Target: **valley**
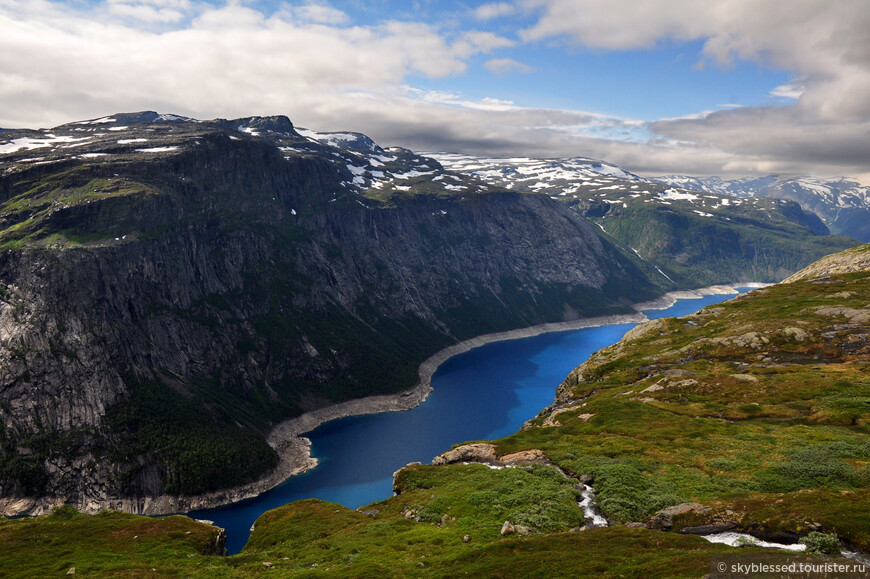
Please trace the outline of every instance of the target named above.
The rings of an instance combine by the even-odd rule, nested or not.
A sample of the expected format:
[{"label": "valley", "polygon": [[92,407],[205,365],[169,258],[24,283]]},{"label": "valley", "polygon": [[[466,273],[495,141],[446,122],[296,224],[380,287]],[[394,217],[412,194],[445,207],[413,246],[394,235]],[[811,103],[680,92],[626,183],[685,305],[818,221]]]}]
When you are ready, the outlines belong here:
[{"label": "valley", "polygon": [[[851,237],[832,235],[824,220],[794,200],[706,191],[644,179],[608,163],[586,159],[494,159],[383,148],[359,133],[320,133],[295,127],[285,116],[209,121],[145,112],[119,114],[38,131],[0,132],[0,504],[5,515],[44,515],[0,521],[6,551],[0,565],[36,575],[80,570],[99,577],[141,573],[152,567],[168,574],[235,577],[279,569],[288,577],[330,570],[346,576],[413,575],[452,576],[458,569],[505,576],[559,574],[571,564],[616,575],[633,565],[683,576],[701,575],[712,557],[732,549],[692,536],[692,529],[731,531],[793,543],[813,531],[835,535],[847,546],[870,551],[863,515],[867,482],[867,248]],[[492,441],[448,439],[434,464],[402,467],[391,482],[395,496],[356,510],[315,498],[291,503],[262,514],[241,554],[221,558],[227,536],[218,527],[181,517],[141,518],[225,504],[260,494],[314,465],[302,434],[327,419],[416,406],[429,392],[428,378],[447,355],[527,327],[548,331],[588,325],[591,318],[640,322],[637,303],[661,304],[669,293],[725,283],[778,282],[690,316],[646,321],[565,375],[552,403],[525,424],[480,433]],[[584,528],[580,485],[591,484],[608,527]],[[89,546],[76,541],[82,532],[107,539]],[[49,537],[31,562],[33,537]],[[672,516],[662,509],[689,504]]]},{"label": "valley", "polygon": [[[870,245],[825,259],[784,283],[754,290],[686,317],[655,319],[635,327],[620,342],[597,352],[567,376],[551,404],[514,434],[496,440],[464,442],[427,465],[409,465],[394,475],[395,497],[355,510],[319,500],[298,501],[263,514],[242,554],[227,559],[207,554],[220,531],[179,517],[153,519],[108,513],[91,517],[66,510],[39,519],[6,521],[0,525],[5,548],[0,564],[39,573],[76,566],[95,576],[113,576],[148,568],[194,576],[244,577],[273,570],[285,576],[390,574],[448,576],[467,571],[489,576],[615,576],[636,571],[678,577],[703,576],[713,559],[735,553],[735,548],[706,541],[694,534],[737,530],[773,542],[793,542],[813,531],[835,537],[849,550],[870,551],[867,523],[867,395],[868,271],[865,264]],[[610,527],[584,529],[577,484],[591,484]],[[85,528],[98,536],[127,537],[117,548],[99,541],[86,548],[74,537]],[[55,537],[32,558],[34,534]],[[177,525],[194,525],[183,534],[170,530]],[[743,555],[763,552],[755,547],[741,547]],[[503,533],[505,520],[521,532]]]}]

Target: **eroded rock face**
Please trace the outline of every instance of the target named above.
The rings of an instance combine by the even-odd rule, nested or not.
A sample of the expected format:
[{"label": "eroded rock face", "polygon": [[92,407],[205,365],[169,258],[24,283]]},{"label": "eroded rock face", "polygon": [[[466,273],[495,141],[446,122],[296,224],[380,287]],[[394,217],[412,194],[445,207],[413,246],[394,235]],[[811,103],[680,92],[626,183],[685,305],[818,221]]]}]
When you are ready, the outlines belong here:
[{"label": "eroded rock face", "polygon": [[202,554],[208,556],[226,556],[227,550],[225,546],[226,542],[226,534],[225,529],[221,528],[215,527],[216,531],[214,538],[204,547]]},{"label": "eroded rock face", "polygon": [[865,245],[825,257],[785,279],[784,283],[806,280],[820,279],[846,273],[864,271],[870,269],[870,245]]}]

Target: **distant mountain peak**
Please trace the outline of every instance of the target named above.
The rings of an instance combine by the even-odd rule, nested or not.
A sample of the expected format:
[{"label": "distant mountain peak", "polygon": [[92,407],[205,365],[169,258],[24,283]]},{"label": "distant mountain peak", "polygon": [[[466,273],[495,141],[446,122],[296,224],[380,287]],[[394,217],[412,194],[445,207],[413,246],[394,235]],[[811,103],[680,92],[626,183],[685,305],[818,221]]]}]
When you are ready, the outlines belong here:
[{"label": "distant mountain peak", "polygon": [[825,178],[814,176],[788,176],[772,174],[760,177],[748,177],[726,180],[716,177],[689,177],[678,175],[656,177],[655,181],[674,186],[736,197],[765,197],[795,201],[805,210],[817,214],[833,233],[850,236],[863,241],[870,241],[870,187],[863,186],[855,180],[847,177]]}]

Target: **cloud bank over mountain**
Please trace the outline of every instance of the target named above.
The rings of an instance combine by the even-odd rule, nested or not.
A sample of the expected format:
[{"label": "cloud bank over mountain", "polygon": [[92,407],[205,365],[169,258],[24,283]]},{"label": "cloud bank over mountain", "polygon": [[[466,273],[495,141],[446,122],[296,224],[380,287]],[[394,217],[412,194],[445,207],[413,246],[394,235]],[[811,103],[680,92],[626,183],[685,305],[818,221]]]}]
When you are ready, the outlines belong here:
[{"label": "cloud bank over mountain", "polygon": [[[828,2],[724,0],[717,2],[602,0],[525,0],[463,6],[451,3],[417,2],[412,10],[390,12],[386,1],[378,13],[365,13],[354,3],[203,2],[192,0],[113,0],[89,3],[40,0],[0,0],[0,127],[46,127],[74,119],[126,110],[154,109],[204,118],[286,113],[298,124],[321,130],[351,128],[371,135],[380,142],[417,148],[494,155],[587,156],[607,159],[637,172],[739,175],[776,172],[870,177],[870,16],[863,1],[844,0]],[[577,54],[624,55],[624,59],[659,58],[667,46],[687,46],[686,72],[716,69],[720,75],[748,63],[787,74],[789,81],[769,87],[770,101],[686,110],[676,117],[616,114],[584,107],[582,95],[561,94],[558,106],[534,85],[545,73],[534,61],[545,49],[564,66],[566,79],[577,72],[571,68]],[[635,99],[665,99],[687,89],[664,78]],[[510,98],[507,93],[523,93],[523,99]]]}]

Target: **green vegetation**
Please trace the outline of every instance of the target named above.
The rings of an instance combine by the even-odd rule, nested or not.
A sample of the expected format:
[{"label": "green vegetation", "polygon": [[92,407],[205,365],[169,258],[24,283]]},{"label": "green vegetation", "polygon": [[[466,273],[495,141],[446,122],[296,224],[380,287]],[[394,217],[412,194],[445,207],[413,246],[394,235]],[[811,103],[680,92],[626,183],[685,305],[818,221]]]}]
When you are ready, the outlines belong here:
[{"label": "green vegetation", "polygon": [[123,224],[129,217],[125,215],[132,199],[140,200],[153,193],[152,189],[138,182],[126,178],[99,176],[99,171],[88,165],[81,165],[61,171],[54,176],[16,184],[16,191],[22,191],[0,204],[0,213],[9,225],[0,231],[0,249],[9,250],[27,247],[61,248],[105,243],[113,240],[117,232],[128,233]]},{"label": "green vegetation", "polygon": [[578,460],[566,460],[561,465],[570,472],[580,472],[591,476],[595,479],[596,501],[599,507],[615,522],[639,521],[664,507],[683,502],[683,497],[676,494],[675,487],[672,483],[654,478],[645,473],[649,467],[636,459],[615,459],[608,457],[584,457]]},{"label": "green vegetation", "polygon": [[[488,534],[494,538],[493,531],[499,531],[503,522],[507,520],[540,532],[552,532],[563,531],[583,524],[582,515],[577,507],[578,493],[573,486],[579,482],[568,478],[552,467],[535,465],[525,469],[494,470],[474,465],[467,467],[456,466],[443,469],[421,468],[408,468],[401,471],[395,481],[395,489],[403,496],[408,508],[424,515],[422,521],[437,522],[446,514],[457,518],[458,531]],[[434,489],[438,490],[435,495],[428,494]]]},{"label": "green vegetation", "polygon": [[841,547],[839,540],[835,534],[829,534],[813,531],[801,539],[801,543],[806,545],[808,553],[824,554],[831,555],[840,555]]},{"label": "green vegetation", "polygon": [[53,514],[35,519],[0,520],[0,573],[4,577],[16,578],[57,577],[65,576],[74,567],[76,576],[97,577],[133,577],[166,575],[168,566],[177,572],[183,569],[200,568],[205,577],[210,567],[224,568],[221,558],[213,557],[218,529],[181,516],[166,517],[157,519],[114,512],[103,512],[95,516],[80,515],[71,506],[55,509]]},{"label": "green vegetation", "polygon": [[728,552],[728,547],[713,545],[697,537],[620,527],[599,529],[594,532],[539,534],[501,538],[496,530],[487,534],[474,534],[464,543],[463,530],[476,528],[451,520],[444,525],[407,519],[398,512],[381,511],[374,515],[362,514],[331,503],[307,499],[269,512],[259,519],[250,544],[242,554],[231,557],[212,556],[216,529],[179,516],[152,518],[109,512],[90,517],[70,512],[32,519],[0,521],[0,571],[7,577],[62,577],[74,566],[76,576],[109,578],[124,577],[172,577],[237,578],[259,576],[302,577],[454,577],[464,575],[484,577],[608,577],[645,576],[698,577],[707,571],[711,555]]},{"label": "green vegetation", "polygon": [[687,201],[671,201],[669,205],[645,202],[640,199],[624,199],[627,207],[615,210],[609,203],[602,208],[604,212],[595,213],[595,205],[583,204],[577,207],[602,225],[610,237],[638,251],[641,256],[654,263],[681,287],[698,287],[737,280],[778,281],[794,269],[808,264],[828,254],[854,246],[858,242],[848,237],[815,234],[774,201],[764,199],[756,200],[760,205],[735,205],[718,208],[715,214],[699,215],[696,206]]},{"label": "green vegetation", "polygon": [[[116,444],[110,443],[110,455],[113,463],[137,465],[135,458],[152,452],[159,458],[165,471],[164,492],[168,494],[196,494],[239,485],[254,480],[277,464],[277,456],[263,438],[250,430],[239,427],[230,420],[221,420],[204,409],[202,405],[158,382],[135,385],[130,401],[112,408],[107,416],[107,426],[120,435]],[[132,466],[124,473],[129,482],[138,472],[139,466]],[[125,481],[121,481],[121,488],[126,488]]]},{"label": "green vegetation", "polygon": [[47,432],[16,438],[0,425],[0,478],[27,495],[36,496],[44,493],[48,478],[44,465],[49,458],[63,453],[89,437],[92,433],[84,429],[62,432]]}]

